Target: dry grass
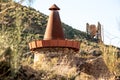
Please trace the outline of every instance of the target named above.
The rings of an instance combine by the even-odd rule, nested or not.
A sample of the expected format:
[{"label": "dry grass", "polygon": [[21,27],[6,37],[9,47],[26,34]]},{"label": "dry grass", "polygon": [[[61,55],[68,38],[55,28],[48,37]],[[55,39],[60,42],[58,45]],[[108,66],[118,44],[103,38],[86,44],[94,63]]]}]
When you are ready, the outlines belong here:
[{"label": "dry grass", "polygon": [[116,66],[119,64],[120,64],[120,60],[118,59],[117,58],[117,50],[118,52],[117,48],[110,46],[107,47],[103,45],[100,46],[100,47],[103,53],[103,58],[105,62],[111,73],[115,75],[119,75],[120,77],[120,72],[117,71],[120,71],[120,67]]},{"label": "dry grass", "polygon": [[[103,73],[101,72],[105,73],[106,69],[106,67],[104,71],[104,65],[102,64],[105,63],[110,72],[115,75],[120,75],[120,59],[117,59],[117,54],[116,56],[117,50],[118,49],[111,46],[106,47],[105,45],[100,45],[93,43],[89,42],[89,43],[86,41],[81,44],[81,48],[80,52],[76,55],[77,57],[83,59],[81,60],[75,61],[75,62],[71,60],[75,60],[74,57],[70,57],[74,55],[67,56],[71,59],[66,60],[66,56],[59,58],[55,57],[57,58],[46,59],[46,61],[42,62],[42,61],[37,64],[36,65],[38,66],[34,66],[33,61],[34,60],[30,57],[24,58],[23,57],[21,61],[17,60],[20,58],[19,51],[17,51],[19,47],[20,46],[14,45],[16,46],[12,45],[10,46],[12,50],[12,55],[13,59],[11,61],[11,65],[12,69],[16,69],[15,68],[18,70],[22,64],[22,66],[31,66],[31,68],[38,72],[36,75],[40,74],[44,74],[43,75],[39,77],[44,78],[40,80],[51,80],[55,78],[57,80],[75,80],[95,80],[97,78],[97,80],[101,80],[106,78],[103,76],[101,77],[99,73],[99,72]],[[0,46],[0,55],[2,55],[2,54],[9,45],[9,43],[5,36],[3,36],[4,32],[3,34],[0,34],[1,35],[0,38],[1,39],[0,44],[3,46]],[[101,61],[100,59],[93,59],[96,58],[98,57],[94,57],[88,52],[93,49],[97,49],[99,48],[102,52],[102,57],[104,61],[104,62]],[[83,71],[84,72],[79,71],[79,72],[77,70],[79,69],[74,65],[75,66],[71,66],[71,63],[81,63],[82,61],[84,61],[82,62],[89,61],[83,66],[85,70],[86,68],[85,72]],[[57,66],[59,59],[61,59],[61,62]],[[45,56],[43,55],[40,57],[45,58]],[[109,79],[106,80],[113,80],[113,78]],[[9,36],[8,33],[5,34],[7,34],[6,36]],[[94,76],[97,75],[98,75],[98,79],[97,77]],[[83,54],[81,52],[82,50]],[[3,59],[1,58],[0,58],[1,60]],[[80,72],[80,75],[78,74]],[[14,47],[17,46],[16,48]],[[102,69],[101,71],[99,70]],[[108,77],[110,77],[109,75]],[[92,61],[93,60],[95,61]],[[103,68],[100,68],[101,67]],[[32,72],[31,73],[32,75]]]}]

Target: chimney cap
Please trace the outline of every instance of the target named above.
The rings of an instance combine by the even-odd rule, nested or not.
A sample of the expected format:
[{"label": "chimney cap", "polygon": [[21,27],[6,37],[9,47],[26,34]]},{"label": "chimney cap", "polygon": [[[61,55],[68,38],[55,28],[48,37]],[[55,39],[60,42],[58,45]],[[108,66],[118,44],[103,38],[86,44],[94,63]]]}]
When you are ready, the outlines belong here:
[{"label": "chimney cap", "polygon": [[54,4],[48,9],[51,10],[60,10],[60,8],[55,4]]}]

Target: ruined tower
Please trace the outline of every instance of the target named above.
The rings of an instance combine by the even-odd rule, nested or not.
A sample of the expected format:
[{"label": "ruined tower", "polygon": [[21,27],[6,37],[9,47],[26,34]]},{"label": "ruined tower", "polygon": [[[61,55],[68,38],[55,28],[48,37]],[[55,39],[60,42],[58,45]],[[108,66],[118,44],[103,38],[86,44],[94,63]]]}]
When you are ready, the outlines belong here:
[{"label": "ruined tower", "polygon": [[96,34],[97,30],[96,25],[92,24],[90,26],[87,22],[86,24],[86,30],[87,34],[91,36],[91,38],[94,38]]},{"label": "ruined tower", "polygon": [[[102,29],[101,29],[101,24],[98,22],[98,25],[97,26],[93,24],[90,25],[88,23],[86,23],[86,32],[87,32],[87,35],[89,35],[91,39],[97,39],[97,42],[102,42],[102,35],[101,32],[102,32]],[[88,37],[88,36],[87,37]]]},{"label": "ruined tower", "polygon": [[98,21],[97,32],[97,40],[98,38],[99,42],[102,42],[102,36],[101,31],[102,33],[101,29],[101,25]]}]

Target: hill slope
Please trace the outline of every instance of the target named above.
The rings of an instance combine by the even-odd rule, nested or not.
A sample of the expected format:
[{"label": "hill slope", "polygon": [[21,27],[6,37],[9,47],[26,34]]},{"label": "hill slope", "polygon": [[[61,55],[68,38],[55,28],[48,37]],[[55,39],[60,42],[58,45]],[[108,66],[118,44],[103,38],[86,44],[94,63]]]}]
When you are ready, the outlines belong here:
[{"label": "hill slope", "polygon": [[[45,71],[39,70],[41,71],[35,70],[31,67],[33,62],[33,56],[32,52],[30,52],[28,45],[28,44],[31,40],[38,39],[42,39],[44,34],[48,17],[44,14],[32,8],[20,5],[21,4],[13,3],[0,3],[0,50],[0,79],[13,80],[19,79],[26,80],[35,80],[39,79],[46,80],[51,80],[55,79],[64,80],[68,79],[69,80],[75,80],[73,79],[77,76],[73,73],[73,74],[70,79],[67,77],[55,74],[51,71],[52,72]],[[120,76],[120,71],[119,67],[120,65],[120,61],[118,57],[116,60],[116,56],[117,50],[115,47],[109,46],[111,47],[103,45],[88,41],[89,40],[83,40],[81,44],[80,51],[75,59],[77,61],[76,59],[78,59],[78,61],[77,63],[83,64],[81,65],[77,65],[79,66],[82,73],[77,75],[78,78],[81,79],[85,80],[86,79],[82,77],[87,77],[88,80],[93,80],[95,79],[90,77],[94,77],[97,79],[104,76],[105,71],[112,72]],[[66,38],[71,39],[85,39],[86,35],[86,33],[80,31],[72,28],[72,27],[64,23],[62,23],[65,35]],[[23,66],[23,65],[28,65],[24,67]],[[115,72],[115,67],[117,67],[116,70]],[[101,56],[102,54],[102,58]],[[21,66],[22,64],[22,68]],[[9,69],[10,67],[10,71]]]},{"label": "hill slope", "polygon": [[[5,4],[0,4],[1,8],[0,11],[1,11],[0,15],[2,15],[2,16],[0,20],[0,28],[2,24],[3,25],[9,27],[18,26],[23,28],[23,33],[29,33],[27,32],[34,34],[42,34],[43,36],[46,27],[48,16],[40,12],[35,10],[35,9],[29,7],[29,8],[16,3],[12,4],[8,3],[3,3]],[[62,23],[63,28],[65,35],[66,38],[70,39],[81,38],[85,38],[86,33],[83,32],[75,29],[68,25],[64,23]],[[3,10],[5,12],[2,14]]]}]

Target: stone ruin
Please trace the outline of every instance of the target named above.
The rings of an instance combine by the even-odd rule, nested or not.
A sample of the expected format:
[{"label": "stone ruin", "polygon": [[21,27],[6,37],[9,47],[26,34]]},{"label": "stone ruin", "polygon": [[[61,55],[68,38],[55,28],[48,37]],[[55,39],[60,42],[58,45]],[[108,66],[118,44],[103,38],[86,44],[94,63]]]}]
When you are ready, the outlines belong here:
[{"label": "stone ruin", "polygon": [[99,42],[102,42],[102,30],[101,32],[102,28],[101,30],[101,24],[98,22],[97,28],[96,25],[93,24],[89,25],[89,23],[86,23],[86,27],[87,37],[87,39],[89,35],[91,39],[95,39]]}]

